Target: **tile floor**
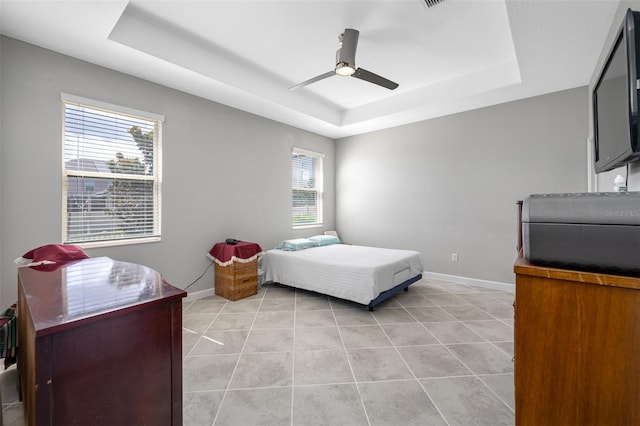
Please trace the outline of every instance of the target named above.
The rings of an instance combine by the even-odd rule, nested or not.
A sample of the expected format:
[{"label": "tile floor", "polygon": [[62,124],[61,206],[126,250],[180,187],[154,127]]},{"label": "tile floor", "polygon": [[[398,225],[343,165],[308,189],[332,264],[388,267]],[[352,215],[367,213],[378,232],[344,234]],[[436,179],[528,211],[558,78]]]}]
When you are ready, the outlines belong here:
[{"label": "tile floor", "polygon": [[[264,285],[256,296],[233,302],[215,296],[185,303],[183,314],[183,352],[184,425],[491,425],[514,424],[513,362],[513,293],[435,280],[423,279],[370,312],[361,305],[309,292],[272,284]],[[5,425],[22,425],[21,407],[15,391],[15,370],[8,370],[0,376]]]}]

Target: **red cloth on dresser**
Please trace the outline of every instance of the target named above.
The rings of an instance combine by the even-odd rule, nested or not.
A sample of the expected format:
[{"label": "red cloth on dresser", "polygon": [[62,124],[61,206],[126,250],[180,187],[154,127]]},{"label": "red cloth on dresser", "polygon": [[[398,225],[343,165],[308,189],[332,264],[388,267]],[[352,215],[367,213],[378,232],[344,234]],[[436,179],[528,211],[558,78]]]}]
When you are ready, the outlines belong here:
[{"label": "red cloth on dresser", "polygon": [[251,242],[239,241],[234,245],[223,243],[225,242],[216,243],[209,252],[208,257],[213,260],[221,266],[226,266],[235,261],[243,263],[252,261],[262,254],[262,249],[259,244]]},{"label": "red cloth on dresser", "polygon": [[72,261],[90,258],[80,247],[74,245],[50,244],[35,248],[22,255],[22,259],[32,261],[27,266],[43,271],[52,271]]}]

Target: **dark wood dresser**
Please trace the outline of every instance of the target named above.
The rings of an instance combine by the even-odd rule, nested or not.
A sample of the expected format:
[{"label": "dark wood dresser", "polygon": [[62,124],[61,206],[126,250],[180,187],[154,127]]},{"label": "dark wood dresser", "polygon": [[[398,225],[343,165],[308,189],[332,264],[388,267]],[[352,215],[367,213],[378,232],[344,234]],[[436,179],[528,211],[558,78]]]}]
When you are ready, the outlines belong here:
[{"label": "dark wood dresser", "polygon": [[82,260],[50,272],[39,271],[31,268],[20,268],[18,274],[18,327],[19,345],[18,368],[26,425],[182,425],[182,299],[187,293],[170,285],[155,271],[147,267],[101,257]]}]

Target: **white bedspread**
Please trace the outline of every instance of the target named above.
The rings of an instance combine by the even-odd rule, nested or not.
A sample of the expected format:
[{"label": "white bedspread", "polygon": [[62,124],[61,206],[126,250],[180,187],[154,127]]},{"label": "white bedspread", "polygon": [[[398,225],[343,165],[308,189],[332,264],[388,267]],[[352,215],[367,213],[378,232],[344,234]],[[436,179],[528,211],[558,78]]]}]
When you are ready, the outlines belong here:
[{"label": "white bedspread", "polygon": [[263,257],[262,266],[265,276],[265,281],[271,281],[361,303],[367,304],[381,293],[423,272],[423,267],[420,255],[417,251],[389,249],[341,244],[336,244],[297,251],[268,250]]}]

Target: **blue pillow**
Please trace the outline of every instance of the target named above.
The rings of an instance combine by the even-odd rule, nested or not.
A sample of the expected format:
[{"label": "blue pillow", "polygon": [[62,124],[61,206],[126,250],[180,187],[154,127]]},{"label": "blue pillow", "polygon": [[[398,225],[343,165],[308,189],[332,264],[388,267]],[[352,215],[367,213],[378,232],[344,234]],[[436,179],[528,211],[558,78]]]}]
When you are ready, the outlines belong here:
[{"label": "blue pillow", "polygon": [[335,236],[329,235],[318,235],[310,237],[308,239],[315,242],[317,246],[323,246],[335,244],[340,244],[341,242],[339,238]]},{"label": "blue pillow", "polygon": [[304,238],[295,239],[285,240],[276,245],[275,249],[286,251],[294,251],[303,250],[309,248],[316,247],[318,244],[314,241]]}]

